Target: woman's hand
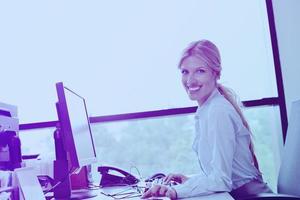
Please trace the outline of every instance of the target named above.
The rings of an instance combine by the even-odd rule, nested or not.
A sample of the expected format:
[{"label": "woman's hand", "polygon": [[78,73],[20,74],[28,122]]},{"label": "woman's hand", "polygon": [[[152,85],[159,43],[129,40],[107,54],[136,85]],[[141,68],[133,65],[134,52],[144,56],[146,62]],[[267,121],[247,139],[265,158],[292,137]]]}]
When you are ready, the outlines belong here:
[{"label": "woman's hand", "polygon": [[168,197],[172,200],[178,199],[177,198],[177,194],[174,188],[169,187],[165,185],[155,185],[145,192],[141,198],[143,199],[148,198],[153,196],[154,197],[161,197],[163,196]]},{"label": "woman's hand", "polygon": [[164,184],[168,184],[172,181],[174,181],[181,184],[187,181],[188,179],[188,177],[184,175],[180,174],[171,174],[167,175],[164,179]]}]

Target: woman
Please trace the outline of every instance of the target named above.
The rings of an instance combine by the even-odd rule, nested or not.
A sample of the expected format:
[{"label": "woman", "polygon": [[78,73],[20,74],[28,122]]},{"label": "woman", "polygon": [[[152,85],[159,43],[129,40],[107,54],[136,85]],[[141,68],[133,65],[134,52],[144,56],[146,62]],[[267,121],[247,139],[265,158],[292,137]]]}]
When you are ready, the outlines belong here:
[{"label": "woman", "polygon": [[172,199],[181,198],[211,194],[217,192],[229,192],[236,199],[253,194],[265,192],[271,192],[267,185],[263,182],[252,147],[251,134],[248,124],[232,92],[217,82],[220,78],[221,72],[221,60],[219,52],[216,46],[211,42],[207,40],[202,40],[193,43],[186,49],[179,63],[179,67],[182,75],[182,83],[188,95],[191,100],[197,101],[198,107],[195,117],[196,127],[196,134],[193,147],[197,155],[200,166],[200,170],[199,174],[189,177],[179,174],[170,174],[165,179],[166,184],[175,181],[181,183],[172,187],[164,185],[158,185],[154,186],[144,193],[143,198],[154,196],[166,196]]}]

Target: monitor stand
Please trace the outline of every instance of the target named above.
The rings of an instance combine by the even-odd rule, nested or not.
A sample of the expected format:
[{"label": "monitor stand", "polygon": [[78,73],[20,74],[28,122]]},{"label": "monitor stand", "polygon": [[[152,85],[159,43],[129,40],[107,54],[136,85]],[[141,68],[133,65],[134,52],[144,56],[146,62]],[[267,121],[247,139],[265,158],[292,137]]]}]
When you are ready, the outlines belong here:
[{"label": "monitor stand", "polygon": [[71,194],[71,198],[69,199],[73,200],[77,200],[86,199],[90,198],[95,197],[97,196],[97,192],[93,191],[95,190],[83,189],[79,189],[77,190],[72,190]]},{"label": "monitor stand", "polygon": [[97,194],[95,191],[86,189],[72,190],[71,191],[70,172],[67,157],[67,152],[64,150],[63,145],[62,137],[60,135],[60,129],[58,126],[57,128],[54,132],[55,150],[56,154],[56,160],[54,160],[54,180],[57,182],[61,182],[53,190],[54,194],[54,198],[57,200],[73,200],[86,199],[91,198],[97,196]]}]

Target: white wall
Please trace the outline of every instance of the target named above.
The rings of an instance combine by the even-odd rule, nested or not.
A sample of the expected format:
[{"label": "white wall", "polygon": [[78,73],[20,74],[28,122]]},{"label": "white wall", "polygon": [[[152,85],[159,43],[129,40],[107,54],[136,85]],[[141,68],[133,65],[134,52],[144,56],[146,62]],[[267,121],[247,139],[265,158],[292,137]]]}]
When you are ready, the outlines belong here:
[{"label": "white wall", "polygon": [[299,64],[300,52],[300,22],[299,24],[300,16],[300,0],[284,0],[286,1],[278,0],[273,0],[273,6],[277,33],[280,57],[283,76],[283,80],[284,84],[286,100],[288,115],[289,117],[291,102],[300,99],[300,68]]}]

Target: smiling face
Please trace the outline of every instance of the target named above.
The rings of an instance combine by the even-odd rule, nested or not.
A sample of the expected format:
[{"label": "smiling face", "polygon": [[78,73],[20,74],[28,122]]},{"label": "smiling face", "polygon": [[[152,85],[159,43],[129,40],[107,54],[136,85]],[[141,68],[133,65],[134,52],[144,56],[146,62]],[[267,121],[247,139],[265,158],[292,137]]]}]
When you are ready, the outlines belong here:
[{"label": "smiling face", "polygon": [[182,61],[180,68],[182,76],[182,83],[185,89],[191,100],[196,100],[200,106],[203,104],[213,91],[216,87],[216,83],[217,77],[216,73],[208,66],[204,60],[198,57],[194,56],[189,56]]}]

